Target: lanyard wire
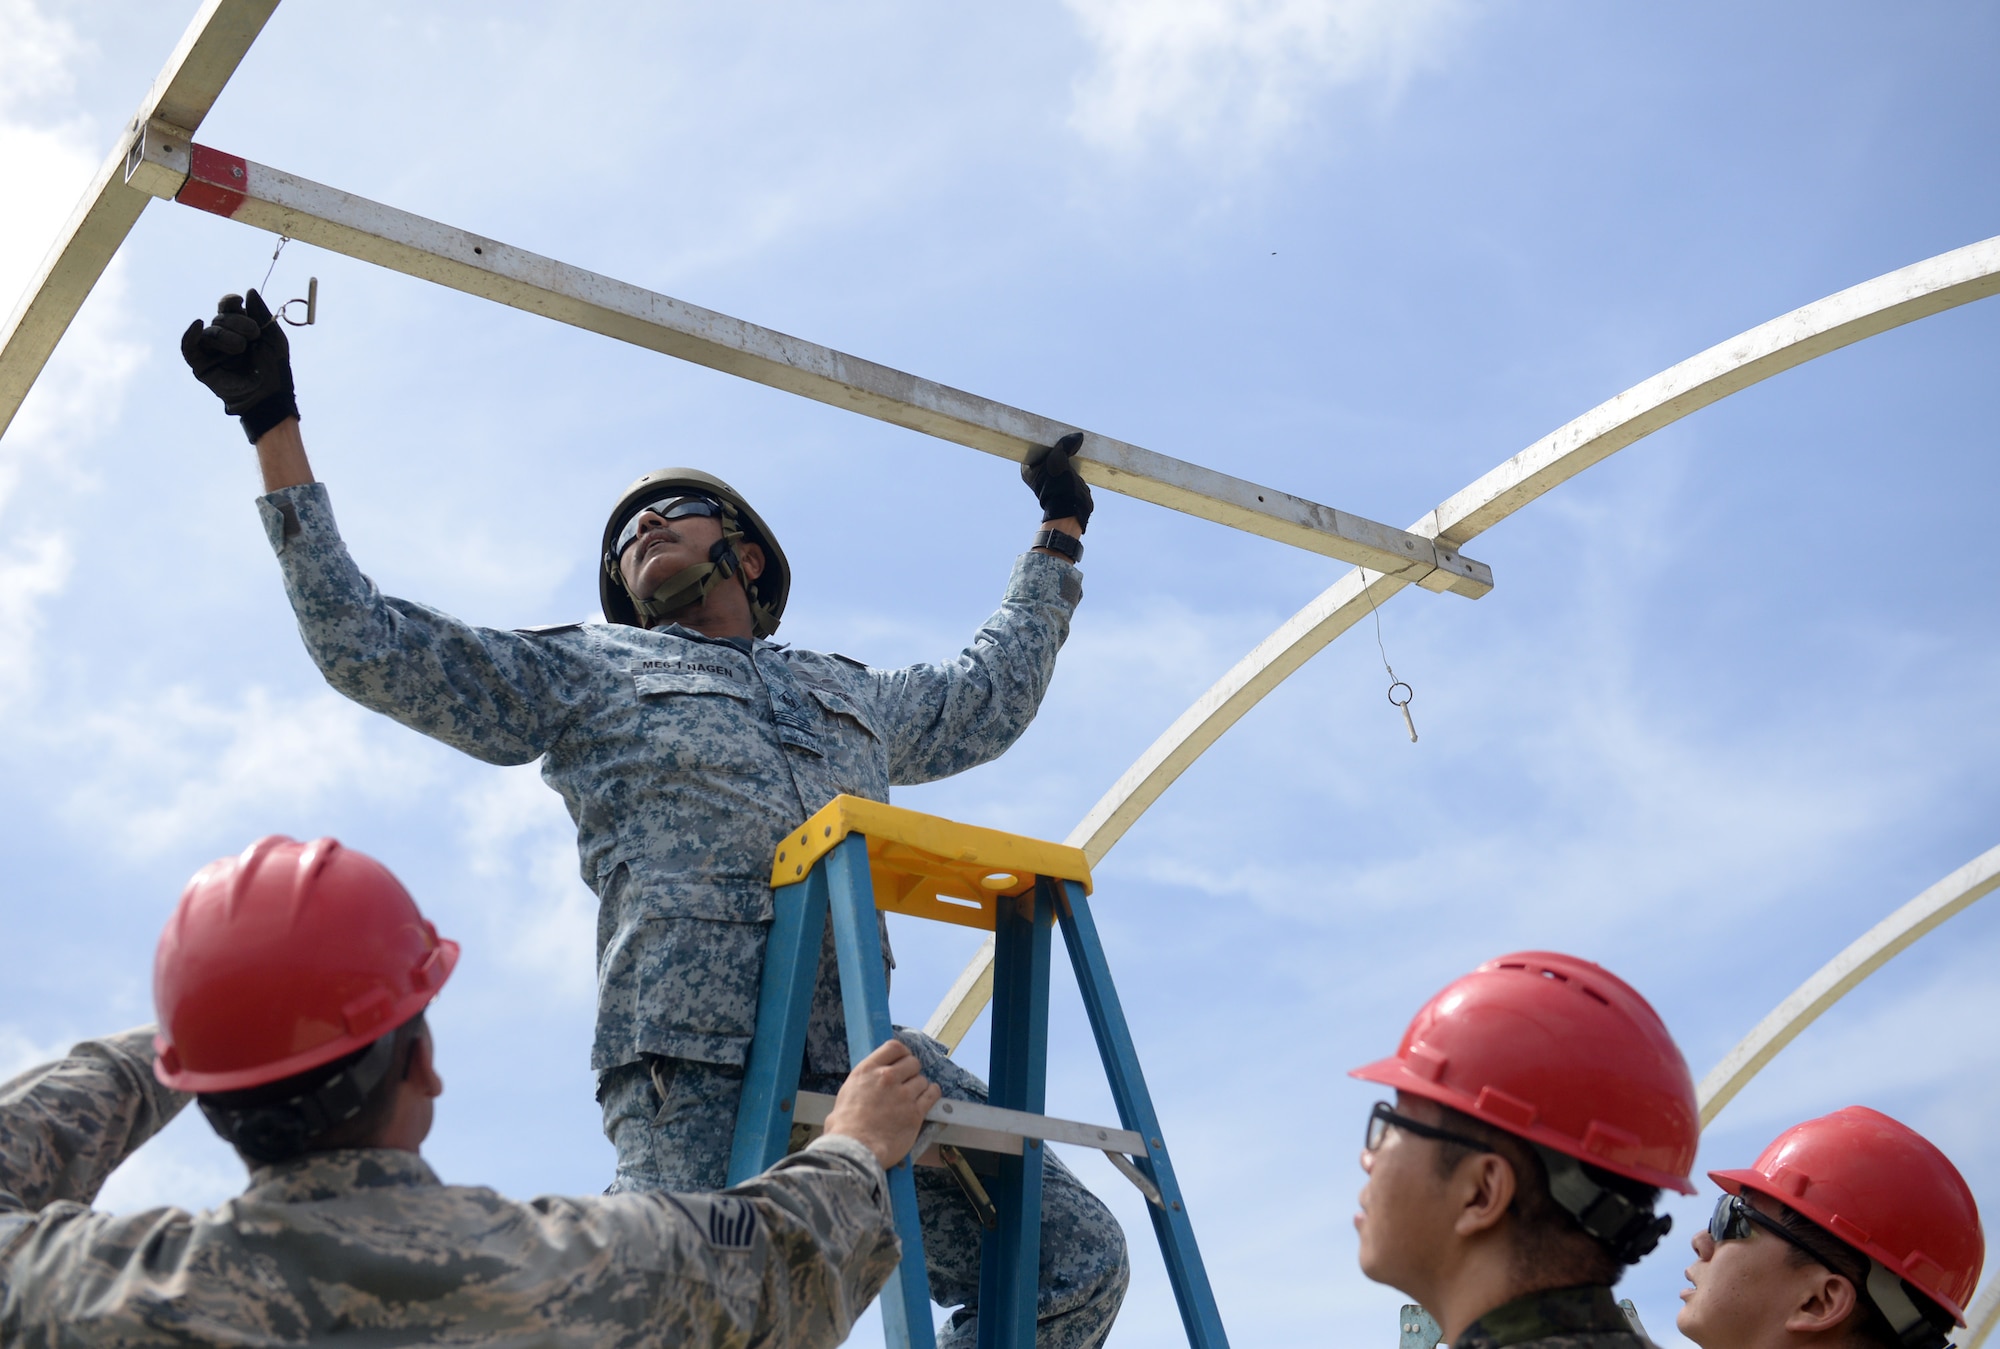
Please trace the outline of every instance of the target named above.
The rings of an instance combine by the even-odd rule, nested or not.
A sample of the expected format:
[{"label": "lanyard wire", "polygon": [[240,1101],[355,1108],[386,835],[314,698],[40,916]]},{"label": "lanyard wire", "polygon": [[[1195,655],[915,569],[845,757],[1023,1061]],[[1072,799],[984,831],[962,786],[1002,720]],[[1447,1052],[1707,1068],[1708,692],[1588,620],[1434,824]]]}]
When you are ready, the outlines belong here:
[{"label": "lanyard wire", "polygon": [[268,287],[268,283],[273,272],[280,253],[290,241],[289,237],[280,234],[278,244],[274,249],[266,275],[258,288],[260,293]]},{"label": "lanyard wire", "polygon": [[[1414,693],[1412,686],[1397,676],[1387,655],[1383,638],[1379,610],[1374,600],[1365,569],[1359,569],[1362,579],[1362,589],[1369,602],[1374,621],[1375,634],[1383,665],[1391,682],[1387,691],[1388,700],[1402,715],[1412,743],[1417,743],[1418,737],[1409,709]],[[1405,697],[1399,701],[1393,696],[1398,688],[1404,689]]]}]

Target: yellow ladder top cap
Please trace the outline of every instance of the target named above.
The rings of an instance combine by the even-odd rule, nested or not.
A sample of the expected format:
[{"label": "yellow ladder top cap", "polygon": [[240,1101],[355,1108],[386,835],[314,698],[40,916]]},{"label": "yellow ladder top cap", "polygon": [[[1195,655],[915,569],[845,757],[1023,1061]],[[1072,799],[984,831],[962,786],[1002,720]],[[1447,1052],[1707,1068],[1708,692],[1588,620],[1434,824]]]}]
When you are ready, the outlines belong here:
[{"label": "yellow ladder top cap", "polygon": [[[851,833],[860,833],[869,839],[871,859],[886,867],[895,865],[877,856],[888,845],[899,845],[935,863],[938,868],[967,877],[977,876],[981,885],[998,893],[1015,894],[1030,889],[1036,876],[1081,882],[1087,894],[1093,890],[1088,860],[1080,848],[955,821],[843,793],[787,835],[775,851],[771,882],[774,888],[802,881],[813,865]],[[1014,876],[1012,885],[994,886],[983,877]]]}]

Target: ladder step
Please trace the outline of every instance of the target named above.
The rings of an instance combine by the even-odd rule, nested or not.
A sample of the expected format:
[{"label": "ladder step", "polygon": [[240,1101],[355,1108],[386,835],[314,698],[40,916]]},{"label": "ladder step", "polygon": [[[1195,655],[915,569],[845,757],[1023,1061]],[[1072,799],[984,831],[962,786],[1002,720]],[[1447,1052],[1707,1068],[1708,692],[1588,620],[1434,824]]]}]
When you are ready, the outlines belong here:
[{"label": "ladder step", "polygon": [[[940,1101],[926,1116],[926,1135],[933,1126],[941,1126],[930,1141],[972,1150],[1017,1155],[1024,1153],[1026,1139],[1055,1141],[1100,1151],[1148,1156],[1146,1140],[1137,1132],[1001,1108],[975,1102],[948,1099]],[[816,1127],[822,1125],[833,1107],[835,1096],[799,1090],[793,1115],[794,1123]]]}]

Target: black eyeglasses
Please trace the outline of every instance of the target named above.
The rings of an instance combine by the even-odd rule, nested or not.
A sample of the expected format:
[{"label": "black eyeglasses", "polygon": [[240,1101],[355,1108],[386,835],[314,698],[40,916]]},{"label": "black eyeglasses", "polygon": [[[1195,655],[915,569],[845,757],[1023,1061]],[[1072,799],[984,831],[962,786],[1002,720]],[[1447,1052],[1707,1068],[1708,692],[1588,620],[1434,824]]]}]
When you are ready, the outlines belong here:
[{"label": "black eyeglasses", "polygon": [[1719,1197],[1708,1223],[1708,1234],[1716,1243],[1747,1238],[1753,1224],[1770,1232],[1803,1251],[1816,1263],[1824,1263],[1823,1255],[1790,1231],[1777,1219],[1758,1210],[1739,1194],[1725,1193]]},{"label": "black eyeglasses", "polygon": [[1368,1121],[1365,1139],[1365,1150],[1372,1152],[1379,1150],[1389,1129],[1393,1127],[1416,1136],[1457,1144],[1482,1153],[1494,1150],[1485,1141],[1439,1128],[1398,1113],[1388,1102],[1377,1102],[1373,1107]]},{"label": "black eyeglasses", "polygon": [[613,556],[618,557],[638,539],[641,518],[649,514],[668,520],[690,517],[722,518],[725,509],[718,503],[705,497],[679,496],[660,499],[641,508],[631,516],[620,531],[613,549]]}]

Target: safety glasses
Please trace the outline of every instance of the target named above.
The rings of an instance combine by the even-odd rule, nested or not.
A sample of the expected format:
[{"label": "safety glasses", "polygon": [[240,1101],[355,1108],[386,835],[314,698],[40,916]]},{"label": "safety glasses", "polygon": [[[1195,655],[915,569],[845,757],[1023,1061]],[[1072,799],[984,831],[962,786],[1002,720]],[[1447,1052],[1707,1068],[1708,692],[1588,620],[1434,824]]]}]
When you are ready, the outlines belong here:
[{"label": "safety glasses", "polygon": [[1479,1152],[1489,1152],[1493,1149],[1485,1142],[1466,1135],[1444,1130],[1396,1112],[1388,1102],[1377,1102],[1373,1107],[1368,1121],[1365,1138],[1365,1149],[1370,1152],[1379,1150],[1391,1126],[1418,1137],[1459,1144]]},{"label": "safety glasses", "polygon": [[1778,1220],[1754,1208],[1739,1194],[1726,1193],[1719,1196],[1707,1227],[1710,1237],[1717,1243],[1747,1238],[1753,1224],[1770,1232],[1806,1253],[1816,1263],[1823,1263],[1822,1255],[1790,1231]]},{"label": "safety glasses", "polygon": [[641,518],[649,514],[668,520],[692,517],[721,518],[724,514],[723,506],[711,499],[694,496],[665,497],[636,510],[622,528],[616,540],[613,555],[618,557],[638,539]]}]

